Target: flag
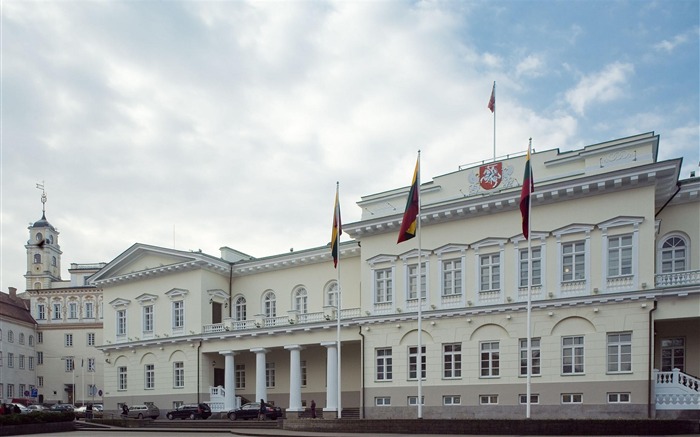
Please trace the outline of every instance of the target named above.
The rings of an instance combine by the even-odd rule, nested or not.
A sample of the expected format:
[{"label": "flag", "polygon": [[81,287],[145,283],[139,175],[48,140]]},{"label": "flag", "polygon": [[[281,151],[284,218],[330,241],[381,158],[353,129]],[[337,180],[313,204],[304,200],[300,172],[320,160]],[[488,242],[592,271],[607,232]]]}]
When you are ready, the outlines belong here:
[{"label": "flag", "polygon": [[495,111],[495,81],[494,83],[491,95],[487,106],[491,111],[493,114]]},{"label": "flag", "polygon": [[338,248],[340,235],[342,235],[342,229],[340,209],[338,187],[337,185],[336,193],[334,209],[332,234],[331,245],[331,250],[335,269],[337,267],[339,253]]},{"label": "flag", "polygon": [[406,205],[398,238],[397,244],[415,237],[417,232],[417,225],[419,210],[419,159],[418,157]]},{"label": "flag", "polygon": [[529,226],[530,204],[530,197],[532,192],[534,192],[534,182],[530,162],[530,150],[529,147],[526,160],[522,186],[520,200],[520,208],[522,219],[522,229],[525,239],[529,239]]}]

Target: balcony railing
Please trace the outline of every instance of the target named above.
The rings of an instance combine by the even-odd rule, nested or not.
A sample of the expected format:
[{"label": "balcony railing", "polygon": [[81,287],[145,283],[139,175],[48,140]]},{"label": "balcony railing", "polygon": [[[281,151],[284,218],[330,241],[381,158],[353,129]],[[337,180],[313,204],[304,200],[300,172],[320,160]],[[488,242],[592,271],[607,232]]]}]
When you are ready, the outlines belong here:
[{"label": "balcony railing", "polygon": [[[228,331],[238,331],[263,328],[286,326],[296,324],[303,324],[323,322],[329,322],[335,320],[335,316],[329,317],[325,312],[317,312],[315,313],[308,313],[300,314],[296,317],[284,316],[280,316],[239,321],[228,319],[221,323],[209,324],[203,326],[203,333],[216,333]],[[360,308],[341,309],[341,320],[360,317],[361,313]]]},{"label": "balcony railing", "polygon": [[656,287],[662,288],[665,287],[670,287],[700,284],[700,270],[696,270],[692,271],[689,271],[655,274],[655,281]]},{"label": "balcony railing", "polygon": [[656,410],[700,410],[700,380],[677,369],[662,372],[654,369]]}]

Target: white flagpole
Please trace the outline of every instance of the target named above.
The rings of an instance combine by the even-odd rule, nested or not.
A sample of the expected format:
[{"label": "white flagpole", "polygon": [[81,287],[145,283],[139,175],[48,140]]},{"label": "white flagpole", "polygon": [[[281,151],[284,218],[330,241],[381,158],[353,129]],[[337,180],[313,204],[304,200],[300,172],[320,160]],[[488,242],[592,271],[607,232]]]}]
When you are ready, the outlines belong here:
[{"label": "white flagpole", "polygon": [[528,272],[527,297],[527,362],[527,385],[526,394],[527,398],[526,405],[526,418],[531,418],[531,376],[532,372],[531,325],[531,298],[532,276],[532,266],[531,225],[531,207],[532,191],[530,187],[532,186],[532,176],[531,147],[532,139],[530,138],[528,149],[528,175],[528,199]]},{"label": "white flagpole", "polygon": [[81,382],[83,398],[83,404],[85,404],[86,394],[85,389],[86,391],[86,381],[84,376],[85,372],[84,365],[84,358],[81,358]]},{"label": "white flagpole", "polygon": [[[418,407],[418,419],[422,418],[422,363],[423,359],[422,348],[422,309],[423,303],[422,288],[421,284],[422,280],[422,256],[421,211],[420,180],[420,149],[418,152],[418,171],[416,183],[416,187],[418,199],[417,229],[418,239],[418,271],[417,286],[418,308],[418,348],[417,365],[418,387],[418,397],[417,401]],[[426,294],[427,292],[427,280],[426,282]]]},{"label": "white flagpole", "polygon": [[496,159],[496,109],[497,109],[495,101],[496,95],[496,83],[494,80],[493,89],[493,96],[494,100],[493,113],[493,156],[494,162]]},{"label": "white flagpole", "polygon": [[341,224],[339,210],[339,182],[337,182],[336,191],[336,197],[338,201],[334,208],[334,222],[337,223],[338,229],[338,233],[336,242],[337,246],[337,256],[338,260],[337,267],[337,309],[336,313],[337,323],[337,371],[338,375],[337,400],[337,417],[338,419],[342,418],[341,405],[342,392],[341,361],[341,297],[340,274],[340,238]]}]

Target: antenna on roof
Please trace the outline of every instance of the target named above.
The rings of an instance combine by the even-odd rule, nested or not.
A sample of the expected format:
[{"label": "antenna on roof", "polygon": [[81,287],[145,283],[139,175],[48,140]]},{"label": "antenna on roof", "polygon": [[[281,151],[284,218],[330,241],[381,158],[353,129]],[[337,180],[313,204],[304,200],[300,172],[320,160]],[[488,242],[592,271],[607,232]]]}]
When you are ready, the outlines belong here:
[{"label": "antenna on roof", "polygon": [[42,190],[41,203],[42,201],[42,216],[45,216],[45,204],[47,200],[47,199],[44,182],[43,180],[41,183],[36,183],[36,188]]}]

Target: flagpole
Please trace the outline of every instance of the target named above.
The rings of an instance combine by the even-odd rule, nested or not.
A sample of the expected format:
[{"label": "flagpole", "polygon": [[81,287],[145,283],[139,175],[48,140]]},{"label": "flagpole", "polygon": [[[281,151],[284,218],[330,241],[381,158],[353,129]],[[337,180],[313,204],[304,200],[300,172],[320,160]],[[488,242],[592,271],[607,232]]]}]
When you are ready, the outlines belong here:
[{"label": "flagpole", "polygon": [[[416,184],[418,200],[417,230],[418,238],[418,275],[417,282],[418,312],[418,350],[417,365],[418,387],[418,397],[417,402],[418,406],[417,415],[420,420],[422,417],[422,365],[423,360],[422,347],[422,309],[423,303],[422,288],[421,284],[422,280],[422,245],[421,222],[421,214],[420,177],[420,149],[418,152],[418,170]],[[427,281],[426,286],[427,289]]]},{"label": "flagpole", "polygon": [[495,103],[496,91],[496,83],[494,80],[493,89],[493,100],[494,104],[493,105],[493,156],[494,162],[496,159],[496,107]]},{"label": "flagpole", "polygon": [[341,304],[340,268],[340,228],[341,224],[339,214],[339,183],[337,180],[336,185],[336,197],[337,201],[336,206],[334,209],[334,221],[338,224],[337,247],[337,255],[338,261],[336,271],[337,269],[337,309],[336,313],[337,323],[337,371],[338,375],[337,400],[337,417],[338,419],[342,418],[341,405],[342,392],[341,389],[342,385],[341,368]]},{"label": "flagpole", "polygon": [[528,244],[528,272],[527,295],[527,361],[527,382],[526,395],[527,399],[526,404],[526,418],[531,418],[531,385],[532,363],[531,336],[532,336],[531,327],[531,299],[532,277],[532,256],[531,233],[531,200],[532,196],[530,187],[532,183],[532,169],[530,160],[532,139],[530,137],[528,148],[528,152],[527,156],[529,173],[527,182],[530,186],[527,187],[530,194],[528,197],[528,234],[527,238]]}]

